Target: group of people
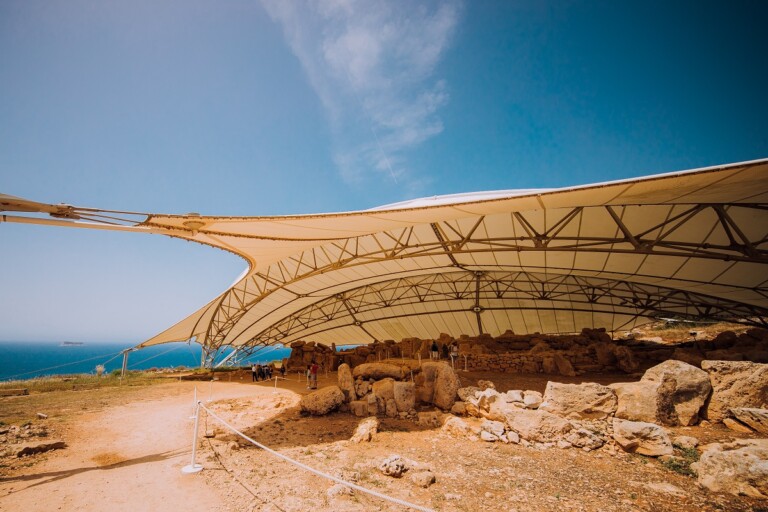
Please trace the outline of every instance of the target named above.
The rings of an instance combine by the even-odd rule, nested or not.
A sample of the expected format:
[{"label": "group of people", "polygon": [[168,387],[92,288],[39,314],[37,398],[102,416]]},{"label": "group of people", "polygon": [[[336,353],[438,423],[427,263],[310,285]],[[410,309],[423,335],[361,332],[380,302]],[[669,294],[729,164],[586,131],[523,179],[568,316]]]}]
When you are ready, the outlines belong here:
[{"label": "group of people", "polygon": [[447,359],[451,358],[452,360],[458,357],[458,345],[456,340],[449,344],[446,343],[442,345],[442,355],[441,350],[437,342],[433,340],[430,350],[430,356],[432,360]]},{"label": "group of people", "polygon": [[[272,378],[274,369],[273,365],[269,365],[253,364],[251,369],[252,371],[252,381],[255,382],[263,380],[269,380]],[[284,376],[285,370],[281,365],[280,371],[282,376]]]}]

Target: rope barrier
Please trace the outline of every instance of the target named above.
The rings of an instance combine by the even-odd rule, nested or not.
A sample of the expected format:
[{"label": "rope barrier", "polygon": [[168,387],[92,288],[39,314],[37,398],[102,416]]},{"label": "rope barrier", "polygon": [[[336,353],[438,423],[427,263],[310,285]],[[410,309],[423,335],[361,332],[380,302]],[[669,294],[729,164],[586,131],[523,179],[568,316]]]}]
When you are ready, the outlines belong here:
[{"label": "rope barrier", "polygon": [[[6,380],[11,380],[17,377],[55,369],[61,368],[78,364],[94,360],[101,359],[108,356],[109,354],[105,355],[101,355],[77,361],[54,366],[35,370],[27,372],[17,374],[9,376]],[[119,351],[118,355],[121,353]]]},{"label": "rope barrier", "polygon": [[166,354],[175,350],[177,350],[181,347],[179,345],[168,350],[147,358],[141,361],[135,363],[129,366],[128,368],[132,368],[138,365],[142,364],[155,358]]},{"label": "rope barrier", "polygon": [[289,463],[299,467],[316,475],[330,480],[345,486],[379,498],[405,507],[424,512],[434,512],[434,510],[404,501],[398,498],[395,498],[341,479],[313,468],[280,453],[258,442],[239,431],[200,402],[198,402],[200,408],[204,409],[209,415],[221,423],[239,436],[265,451]]}]

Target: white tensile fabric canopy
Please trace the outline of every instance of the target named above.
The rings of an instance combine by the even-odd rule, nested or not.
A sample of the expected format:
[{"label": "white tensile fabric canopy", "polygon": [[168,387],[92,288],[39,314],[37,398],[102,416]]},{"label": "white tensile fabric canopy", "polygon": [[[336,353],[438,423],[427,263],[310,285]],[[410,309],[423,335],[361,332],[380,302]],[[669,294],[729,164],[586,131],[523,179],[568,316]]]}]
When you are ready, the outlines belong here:
[{"label": "white tensile fabric canopy", "polygon": [[[342,345],[408,337],[433,338],[440,333],[497,335],[509,329],[523,333],[567,333],[591,326],[623,331],[654,318],[732,320],[765,326],[768,304],[768,159],[737,164],[571,188],[467,194],[416,200],[359,212],[271,217],[228,217],[148,214],[143,220],[105,229],[142,230],[195,241],[228,250],[243,257],[250,267],[234,285],[194,313],[140,346],[195,339],[211,354],[223,346],[248,348],[303,340]],[[47,212],[58,218],[99,222],[107,211],[36,203],[9,196],[0,196],[0,210]],[[19,216],[2,220],[24,222]],[[47,221],[68,225],[71,220]]]}]

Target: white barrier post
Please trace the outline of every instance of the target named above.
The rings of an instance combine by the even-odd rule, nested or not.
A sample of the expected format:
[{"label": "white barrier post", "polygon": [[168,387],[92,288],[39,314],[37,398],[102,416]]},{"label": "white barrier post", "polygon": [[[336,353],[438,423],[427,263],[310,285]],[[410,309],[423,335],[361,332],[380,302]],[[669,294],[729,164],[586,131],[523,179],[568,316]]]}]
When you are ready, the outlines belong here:
[{"label": "white barrier post", "polygon": [[464,371],[467,372],[467,355],[465,354],[463,354],[464,358]]},{"label": "white barrier post", "polygon": [[181,470],[183,474],[192,474],[200,472],[203,468],[202,465],[198,464],[195,462],[198,439],[200,408],[201,403],[197,400],[196,405],[193,439],[191,462],[189,465],[184,466]]}]

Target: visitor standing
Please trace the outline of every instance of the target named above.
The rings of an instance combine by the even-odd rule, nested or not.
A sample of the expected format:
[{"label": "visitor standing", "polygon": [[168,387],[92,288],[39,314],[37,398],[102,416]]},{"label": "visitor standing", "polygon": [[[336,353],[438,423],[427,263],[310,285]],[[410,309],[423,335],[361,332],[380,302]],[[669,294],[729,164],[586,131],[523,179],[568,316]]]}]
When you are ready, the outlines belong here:
[{"label": "visitor standing", "polygon": [[257,375],[258,369],[257,371],[257,366],[254,362],[251,369],[252,373],[252,382],[258,381],[257,380]]},{"label": "visitor standing", "polygon": [[433,360],[437,360],[439,356],[439,349],[437,343],[433,340],[431,347],[431,359]]},{"label": "visitor standing", "polygon": [[310,368],[310,385],[311,389],[317,389],[317,379],[318,371],[319,367],[318,367],[317,363],[313,362]]}]

